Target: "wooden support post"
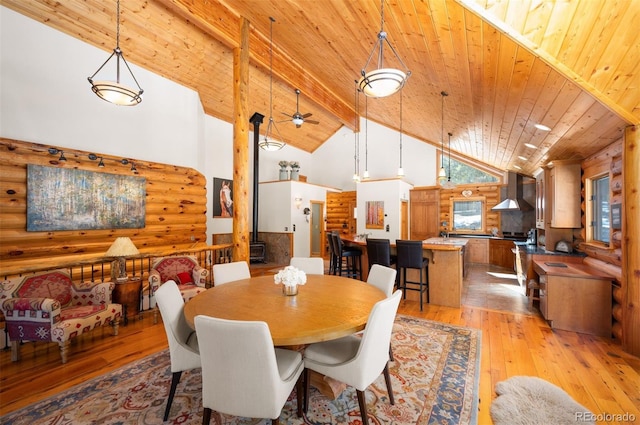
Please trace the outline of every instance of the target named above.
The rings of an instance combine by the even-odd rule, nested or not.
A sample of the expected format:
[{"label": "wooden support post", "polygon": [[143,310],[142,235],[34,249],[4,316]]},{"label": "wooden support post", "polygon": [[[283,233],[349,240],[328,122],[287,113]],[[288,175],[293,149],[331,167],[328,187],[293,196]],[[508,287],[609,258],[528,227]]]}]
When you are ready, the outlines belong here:
[{"label": "wooden support post", "polygon": [[249,218],[250,214],[249,207],[249,193],[250,189],[249,170],[249,132],[248,101],[249,51],[249,21],[241,18],[240,25],[240,45],[233,50],[234,90],[234,119],[233,142],[234,189],[233,230],[232,238],[234,246],[233,251],[233,261],[249,261]]},{"label": "wooden support post", "polygon": [[622,269],[624,286],[623,315],[622,331],[623,335],[622,342],[624,351],[640,357],[640,130],[637,125],[626,127],[623,143],[623,179],[624,201],[623,220]]}]

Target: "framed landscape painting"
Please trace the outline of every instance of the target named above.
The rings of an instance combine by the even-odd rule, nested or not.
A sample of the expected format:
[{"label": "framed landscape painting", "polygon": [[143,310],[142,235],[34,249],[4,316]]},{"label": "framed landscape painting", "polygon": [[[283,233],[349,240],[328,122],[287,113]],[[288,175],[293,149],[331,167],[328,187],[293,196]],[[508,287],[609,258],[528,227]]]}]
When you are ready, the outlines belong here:
[{"label": "framed landscape painting", "polygon": [[136,228],[145,228],[145,219],[146,179],[141,177],[120,175],[67,168],[59,168],[27,164],[27,231],[86,230]]}]

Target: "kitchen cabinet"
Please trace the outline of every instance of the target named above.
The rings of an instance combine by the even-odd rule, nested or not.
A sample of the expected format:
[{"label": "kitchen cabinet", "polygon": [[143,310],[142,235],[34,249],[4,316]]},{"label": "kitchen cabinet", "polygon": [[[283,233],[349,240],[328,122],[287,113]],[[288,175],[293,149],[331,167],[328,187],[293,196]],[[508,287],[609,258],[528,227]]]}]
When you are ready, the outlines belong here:
[{"label": "kitchen cabinet", "polygon": [[491,265],[495,265],[506,268],[513,269],[515,262],[515,253],[512,251],[515,247],[513,240],[489,239],[489,262]]},{"label": "kitchen cabinet", "polygon": [[568,160],[566,161],[556,161],[545,167],[536,177],[536,224],[538,245],[548,250],[554,250],[557,242],[563,240],[573,243],[573,229],[581,229],[581,166],[579,161]]},{"label": "kitchen cabinet", "polygon": [[566,263],[534,260],[534,270],[539,275],[540,297],[540,311],[552,328],[572,331],[607,337],[611,337],[612,317],[612,283],[613,277],[581,263]]},{"label": "kitchen cabinet", "polygon": [[410,239],[415,240],[424,240],[433,237],[439,236],[440,193],[438,189],[418,189],[410,191]]},{"label": "kitchen cabinet", "polygon": [[556,228],[581,228],[581,167],[580,162],[572,161],[554,161],[550,167],[548,184],[547,188],[550,192],[551,201],[546,213],[550,215],[549,219],[551,227]]},{"label": "kitchen cabinet", "polygon": [[489,264],[489,239],[483,238],[469,238],[465,248],[465,261],[469,263]]},{"label": "kitchen cabinet", "polygon": [[536,177],[536,200],[535,205],[536,229],[545,229],[545,190],[544,186],[545,182],[545,172],[541,171]]}]

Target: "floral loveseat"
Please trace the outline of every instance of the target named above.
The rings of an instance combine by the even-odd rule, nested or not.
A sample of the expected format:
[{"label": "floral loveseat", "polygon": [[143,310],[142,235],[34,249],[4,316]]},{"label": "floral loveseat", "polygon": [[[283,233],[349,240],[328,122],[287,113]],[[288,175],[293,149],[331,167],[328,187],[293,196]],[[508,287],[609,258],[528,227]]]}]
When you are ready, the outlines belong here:
[{"label": "floral loveseat", "polygon": [[70,339],[101,326],[112,325],[114,335],[118,334],[119,321],[122,316],[122,305],[112,303],[112,292],[115,283],[107,282],[101,283],[87,282],[79,283],[73,282],[66,270],[54,270],[15,278],[0,282],[0,307],[5,317],[7,329],[12,349],[12,362],[19,359],[19,345],[21,341],[47,341],[59,343],[62,363],[66,363]]},{"label": "floral loveseat", "polygon": [[201,292],[205,291],[206,279],[209,274],[208,270],[201,267],[194,256],[186,255],[182,256],[177,256],[161,257],[154,260],[150,271],[148,280],[151,293],[150,307],[154,309],[154,322],[157,322],[157,311],[154,293],[160,285],[169,280],[174,280],[177,284],[183,299],[186,302]]}]

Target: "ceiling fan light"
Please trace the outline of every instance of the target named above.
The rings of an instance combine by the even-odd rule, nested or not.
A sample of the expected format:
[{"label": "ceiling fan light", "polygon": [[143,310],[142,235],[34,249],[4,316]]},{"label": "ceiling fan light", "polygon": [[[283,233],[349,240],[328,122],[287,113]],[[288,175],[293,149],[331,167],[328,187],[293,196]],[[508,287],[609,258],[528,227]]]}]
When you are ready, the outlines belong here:
[{"label": "ceiling fan light", "polygon": [[366,95],[370,97],[385,97],[394,94],[404,86],[407,78],[407,74],[400,70],[392,68],[379,68],[363,74],[358,83],[358,89]]},{"label": "ceiling fan light", "polygon": [[304,123],[304,119],[300,117],[294,117],[292,120],[293,123],[298,126],[302,125]]}]

